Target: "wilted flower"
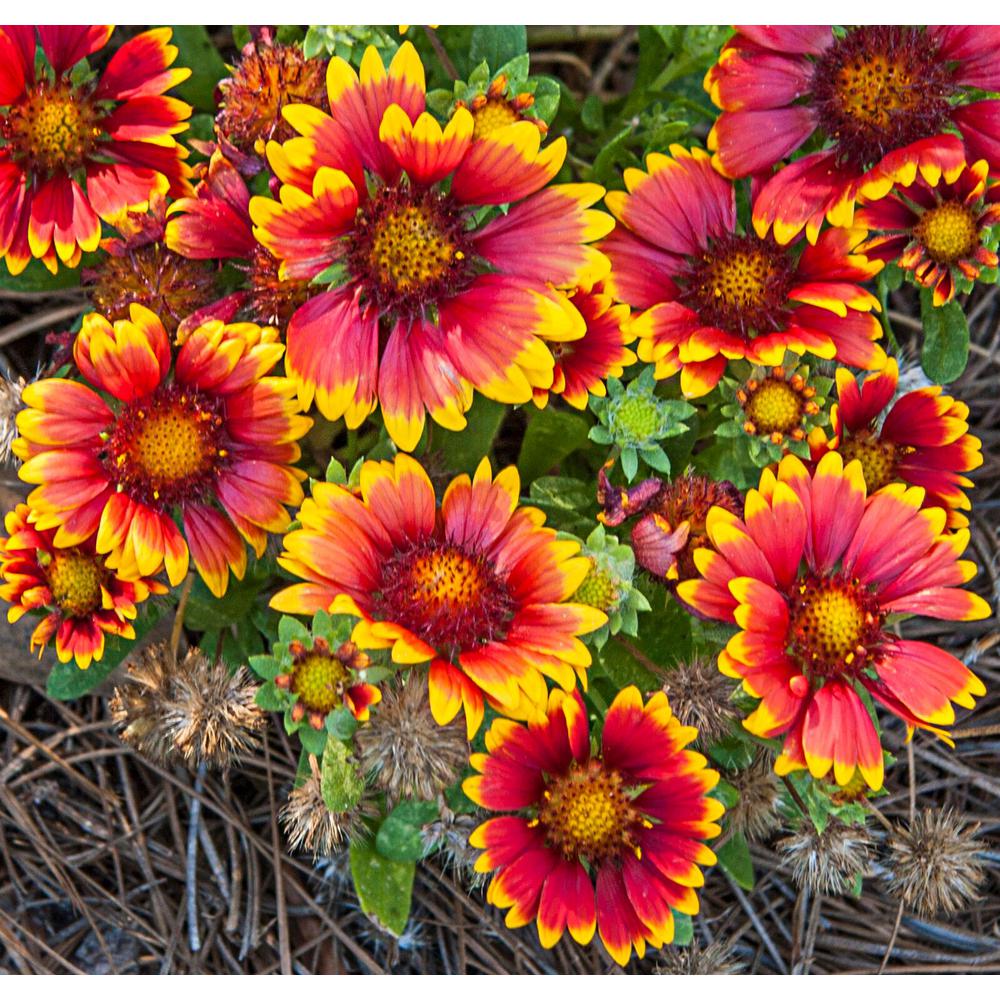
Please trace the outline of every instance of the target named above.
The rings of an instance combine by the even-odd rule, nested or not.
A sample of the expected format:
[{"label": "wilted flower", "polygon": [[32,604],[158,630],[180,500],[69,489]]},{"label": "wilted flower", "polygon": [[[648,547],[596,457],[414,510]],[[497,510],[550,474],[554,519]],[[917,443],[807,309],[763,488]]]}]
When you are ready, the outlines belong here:
[{"label": "wilted flower", "polygon": [[738,686],[732,680],[720,673],[713,659],[695,657],[675,664],[666,671],[662,690],[667,694],[675,716],[684,726],[692,726],[698,730],[697,745],[706,747],[730,734],[734,723],[741,715],[731,700]]},{"label": "wilted flower", "polygon": [[837,820],[831,821],[820,834],[809,820],[805,820],[797,832],[779,841],[777,845],[779,851],[790,867],[793,879],[799,888],[808,888],[811,892],[840,895],[856,892],[860,887],[861,879],[868,874],[873,855],[873,842],[865,827],[847,825]]},{"label": "wilted flower", "polygon": [[21,376],[7,378],[0,376],[0,462],[9,462],[12,457],[11,445],[18,434],[16,423],[16,416],[22,406],[21,395],[26,383]]},{"label": "wilted flower", "polygon": [[385,792],[388,809],[405,797],[432,800],[456,781],[468,763],[469,745],[462,728],[454,723],[439,727],[431,714],[427,684],[420,671],[413,667],[403,678],[385,688],[382,703],[368,724],[359,728],[355,736],[362,771],[372,776],[375,784]]},{"label": "wilted flower", "polygon": [[979,855],[986,845],[974,837],[979,824],[968,826],[952,808],[926,809],[916,816],[908,829],[898,825],[888,837],[885,880],[889,893],[903,903],[906,909],[928,916],[940,912],[951,914],[966,908],[981,898],[978,892],[985,876],[984,864]]},{"label": "wilted flower", "polygon": [[779,786],[770,761],[765,755],[759,755],[747,768],[724,773],[724,779],[736,789],[739,797],[737,802],[726,811],[730,827],[741,833],[750,841],[762,841],[778,827],[781,821],[777,811],[779,796]]},{"label": "wilted flower", "polygon": [[244,666],[231,674],[224,665],[211,662],[198,648],[192,648],[175,666],[165,643],[143,650],[129,669],[129,681],[116,689],[109,705],[114,720],[122,730],[122,739],[141,753],[157,761],[166,761],[178,755],[189,765],[205,764],[225,770],[238,758],[254,750],[258,744],[257,732],[265,725],[265,717],[254,701],[257,690]]},{"label": "wilted flower", "polygon": [[665,950],[662,961],[656,966],[655,974],[704,976],[709,975],[737,975],[744,972],[745,964],[737,958],[731,945],[725,941],[718,939],[703,947],[695,940],[687,947],[672,948]]}]

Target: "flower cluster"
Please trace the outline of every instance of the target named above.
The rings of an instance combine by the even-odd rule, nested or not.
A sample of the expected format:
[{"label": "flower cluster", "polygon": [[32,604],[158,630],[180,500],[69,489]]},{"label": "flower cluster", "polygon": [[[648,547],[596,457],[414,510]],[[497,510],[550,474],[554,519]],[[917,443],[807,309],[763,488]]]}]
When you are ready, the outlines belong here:
[{"label": "flower cluster", "polygon": [[[31,650],[55,647],[49,693],[84,693],[137,651],[110,707],[127,743],[158,760],[227,767],[255,751],[268,713],[278,713],[302,755],[282,816],[290,844],[326,856],[345,848],[363,911],[401,936],[416,863],[439,851],[518,927],[534,922],[541,945],[599,940],[614,963],[691,937],[707,866],[733,873],[753,864],[747,841],[777,832],[797,882],[817,892],[855,892],[875,855],[865,819],[894,762],[882,746],[885,719],[951,740],[949,729],[986,687],[954,653],[906,634],[908,616],[974,623],[992,611],[968,585],[972,479],[984,456],[956,380],[968,354],[967,297],[998,278],[1000,224],[1000,59],[995,28],[742,26],[709,56],[693,50],[670,65],[695,68],[719,113],[703,149],[677,110],[691,105],[689,79],[671,103],[637,79],[630,121],[606,122],[598,73],[589,99],[559,111],[560,85],[530,74],[530,55],[480,25],[463,67],[461,81],[447,49],[466,37],[426,28],[427,66],[413,42],[373,26],[313,26],[302,43],[268,26],[246,30],[198,100],[199,139],[187,134],[193,107],[168,93],[190,75],[168,28],[124,33],[116,47],[111,26],[0,27],[0,252],[15,290],[81,288],[83,307],[41,377],[0,381],[0,454],[32,490],[6,517],[0,552],[0,591],[11,623],[32,615]],[[910,827],[893,829],[884,877],[906,907],[950,911],[976,897],[978,846],[949,816],[911,813]],[[926,380],[902,379],[892,320],[919,299]],[[171,643],[144,651],[137,645],[162,615],[172,616]]]}]

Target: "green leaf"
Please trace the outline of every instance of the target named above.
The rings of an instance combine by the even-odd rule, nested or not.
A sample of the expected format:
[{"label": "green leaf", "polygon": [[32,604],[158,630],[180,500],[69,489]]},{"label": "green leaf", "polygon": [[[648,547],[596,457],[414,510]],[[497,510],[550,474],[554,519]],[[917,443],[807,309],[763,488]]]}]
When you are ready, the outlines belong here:
[{"label": "green leaf", "polygon": [[337,740],[350,740],[357,728],[357,721],[353,714],[344,706],[340,706],[326,716],[326,731]]},{"label": "green leaf", "polygon": [[327,808],[332,812],[343,812],[351,808],[359,802],[364,791],[365,784],[355,765],[348,758],[348,747],[338,739],[328,739],[323,754],[321,769],[321,792]]},{"label": "green leaf", "polygon": [[220,80],[228,75],[227,67],[203,25],[174,25],[172,43],[178,47],[179,53],[175,66],[191,68],[192,72],[189,79],[172,90],[170,94],[188,102],[200,111],[215,112],[215,87]]},{"label": "green leaf", "polygon": [[966,316],[960,304],[955,299],[940,307],[934,307],[932,289],[921,289],[921,317],[924,328],[924,341],[922,355],[922,366],[928,377],[937,383],[946,384],[955,380],[963,373],[968,362],[969,348],[969,331]]},{"label": "green leaf", "polygon": [[674,928],[674,934],[672,945],[676,947],[687,947],[693,942],[693,922],[691,916],[673,910]]},{"label": "green leaf", "polygon": [[740,887],[748,891],[754,889],[755,879],[752,861],[748,844],[743,834],[735,832],[732,837],[716,851],[719,865]]},{"label": "green leaf", "polygon": [[254,604],[262,588],[269,577],[268,573],[260,563],[255,563],[247,572],[243,580],[231,578],[225,594],[220,599],[214,596],[200,577],[196,579],[191,591],[185,614],[185,626],[197,631],[218,630],[230,625],[237,625],[250,618]]},{"label": "green leaf", "polygon": [[405,929],[410,910],[415,869],[415,862],[390,859],[379,853],[374,844],[357,841],[350,845],[351,870],[355,888],[362,910],[379,927],[388,931],[398,937]]},{"label": "green leaf", "polygon": [[287,695],[278,688],[272,680],[268,680],[259,688],[255,697],[256,704],[264,711],[282,711],[287,705]]},{"label": "green leaf", "polygon": [[[307,722],[298,727],[296,731],[303,749],[317,757],[323,756],[328,740],[328,735],[325,730],[317,731]],[[289,717],[286,712],[286,719]]]},{"label": "green leaf", "polygon": [[434,427],[433,448],[441,454],[449,471],[473,473],[484,456],[488,455],[507,411],[504,405],[477,394],[471,407],[466,416],[467,428],[460,432],[451,432]]},{"label": "green leaf", "polygon": [[529,483],[549,472],[571,453],[586,442],[589,426],[587,420],[579,414],[562,411],[549,406],[535,412],[530,419],[525,434],[518,462],[522,483]]},{"label": "green leaf", "polygon": [[715,762],[728,771],[737,771],[748,767],[753,761],[755,754],[754,748],[748,741],[737,736],[732,736],[721,740],[711,746],[709,754]]},{"label": "green leaf", "polygon": [[82,697],[99,685],[136,648],[137,644],[153,627],[163,615],[163,610],[158,604],[146,604],[133,623],[135,638],[130,640],[106,634],[104,651],[100,661],[95,660],[86,670],[79,669],[74,660],[54,665],[47,679],[46,688],[48,696],[54,699],[64,701]]},{"label": "green leaf", "polygon": [[310,635],[309,631],[302,622],[290,615],[283,615],[279,621],[278,626],[278,637],[279,641],[286,644],[295,641],[306,642],[310,639]]},{"label": "green leaf", "polygon": [[527,33],[524,25],[480,25],[473,28],[469,50],[470,65],[475,65],[481,61],[487,62],[491,69],[497,69],[527,51]]},{"label": "green leaf", "polygon": [[422,801],[405,801],[398,804],[382,824],[377,834],[376,845],[379,852],[389,858],[399,861],[416,861],[425,855],[425,845],[421,830],[423,826],[438,818],[439,812],[437,803]]}]

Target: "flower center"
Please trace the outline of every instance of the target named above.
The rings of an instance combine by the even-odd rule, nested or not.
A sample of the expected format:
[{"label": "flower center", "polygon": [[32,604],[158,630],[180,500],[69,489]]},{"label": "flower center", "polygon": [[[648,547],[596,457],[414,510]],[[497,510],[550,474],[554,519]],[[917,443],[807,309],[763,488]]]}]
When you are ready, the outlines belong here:
[{"label": "flower center", "polygon": [[520,115],[505,98],[489,98],[486,103],[474,108],[473,112],[474,128],[474,138],[482,139],[501,128],[521,120]]},{"label": "flower center", "polygon": [[318,652],[314,650],[296,660],[292,674],[290,690],[298,695],[299,701],[307,710],[325,715],[332,711],[342,703],[345,684],[349,678],[349,672],[336,656],[328,652]]},{"label": "flower center", "polygon": [[912,235],[924,248],[931,259],[939,264],[950,265],[973,254],[980,242],[976,217],[969,208],[957,202],[947,201],[924,212],[919,221],[912,231]]},{"label": "flower center", "polygon": [[695,550],[710,545],[706,528],[707,517],[711,507],[717,505],[739,516],[743,509],[743,498],[729,481],[715,481],[702,475],[685,475],[677,478],[665,488],[656,509],[670,530],[676,530],[682,523],[687,522],[689,531],[686,543],[676,555],[677,560],[678,582],[699,577],[693,554]]},{"label": "flower center", "polygon": [[41,551],[38,558],[43,567],[54,602],[67,617],[85,617],[100,608],[102,603],[101,586],[105,572],[96,557],[77,548],[57,549],[50,557],[46,566]]},{"label": "flower center", "polygon": [[697,313],[702,321],[730,332],[738,332],[746,337],[783,328],[788,291],[791,287],[792,265],[788,255],[770,239],[762,240],[754,235],[739,236],[733,234],[720,237],[701,257],[689,262],[687,275],[682,280],[681,301]]},{"label": "flower center", "polygon": [[453,655],[504,637],[506,625],[515,610],[515,601],[505,584],[482,557],[468,554],[458,547],[431,540],[409,550],[397,553],[384,563],[380,591],[374,594],[374,617],[399,623],[440,651]]},{"label": "flower center", "polygon": [[754,426],[756,434],[790,434],[800,426],[803,414],[803,399],[784,378],[769,377],[765,379],[753,390],[748,393],[744,408],[747,418]]},{"label": "flower center", "polygon": [[0,136],[8,141],[12,148],[12,158],[25,161],[30,170],[49,175],[59,170],[71,172],[81,166],[93,150],[102,133],[98,112],[67,83],[52,84],[43,81],[19,103],[13,106],[0,123]]},{"label": "flower center", "polygon": [[538,822],[543,829],[549,846],[561,852],[566,859],[584,857],[597,866],[629,850],[635,850],[634,831],[643,822],[640,812],[633,804],[619,772],[605,768],[600,761],[593,760],[581,767],[575,763],[565,776],[555,778],[544,793],[544,799],[538,811]]},{"label": "flower center", "polygon": [[808,577],[801,581],[790,611],[789,642],[792,651],[812,674],[822,676],[858,673],[866,664],[873,647],[879,640],[884,617],[875,598],[855,581],[836,577]]},{"label": "flower center", "polygon": [[200,498],[210,487],[227,451],[220,446],[223,420],[218,402],[197,391],[173,385],[156,390],[151,396],[130,404],[119,414],[107,446],[105,461],[114,482],[134,500],[161,510],[167,510],[179,503]]},{"label": "flower center", "polygon": [[284,329],[292,315],[313,295],[322,290],[320,286],[311,286],[306,279],[281,278],[279,274],[279,260],[259,244],[255,249],[249,263],[242,268],[248,275],[250,283],[253,320],[259,324],[276,325]]},{"label": "flower center", "polygon": [[851,29],[817,61],[813,82],[813,98],[820,122],[829,137],[837,142],[839,159],[862,171],[893,150],[941,132],[949,108],[948,98],[955,90],[947,64],[938,57],[936,45],[927,33],[918,28],[899,26],[868,26]]},{"label": "flower center", "polygon": [[635,442],[645,441],[654,436],[660,427],[662,420],[660,408],[655,397],[633,395],[624,397],[620,403],[615,406],[612,416],[616,436],[628,441]]},{"label": "flower center", "polygon": [[472,249],[466,234],[463,217],[449,199],[432,191],[416,192],[404,186],[380,189],[360,212],[348,254],[348,267],[365,288],[371,300],[384,309],[407,313],[420,313],[425,307],[453,294],[471,280],[470,262]]},{"label": "flower center", "polygon": [[607,571],[599,568],[591,558],[591,568],[584,580],[569,600],[576,603],[581,603],[608,612],[615,608],[621,596],[616,579]]},{"label": "flower center", "polygon": [[860,462],[867,490],[870,495],[893,480],[895,471],[896,447],[891,442],[883,441],[869,432],[863,431],[856,434],[844,437],[838,449],[846,463],[855,459]]}]

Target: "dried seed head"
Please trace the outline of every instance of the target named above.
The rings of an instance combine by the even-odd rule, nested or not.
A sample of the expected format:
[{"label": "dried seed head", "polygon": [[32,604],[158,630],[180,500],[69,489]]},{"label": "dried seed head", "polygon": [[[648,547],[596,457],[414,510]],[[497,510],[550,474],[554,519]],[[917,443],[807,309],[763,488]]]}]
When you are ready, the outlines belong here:
[{"label": "dried seed head", "polygon": [[430,801],[456,781],[468,763],[469,746],[463,730],[459,725],[438,726],[431,715],[425,675],[412,669],[405,678],[385,687],[382,702],[368,723],[359,727],[355,737],[362,769],[385,792],[389,809],[403,798],[414,797]]},{"label": "dried seed head", "polygon": [[740,771],[726,772],[724,778],[739,791],[739,800],[726,814],[731,826],[751,841],[762,841],[779,826],[781,821],[777,811],[779,792],[778,782],[770,761],[765,756],[759,756],[750,766]]},{"label": "dried seed head", "polygon": [[799,888],[806,888],[813,892],[834,895],[848,894],[854,890],[857,879],[868,874],[873,854],[873,841],[865,828],[847,825],[837,820],[832,820],[820,835],[809,821],[804,821],[797,832],[779,841],[776,847],[791,867],[793,879]]},{"label": "dried seed head", "polygon": [[452,870],[464,886],[470,891],[484,886],[489,879],[489,874],[477,872],[473,866],[481,852],[469,845],[469,836],[480,823],[480,818],[465,814],[457,814],[446,811],[445,815],[423,828],[422,835],[426,848],[436,847],[435,857],[440,859],[445,870]]},{"label": "dried seed head", "polygon": [[728,735],[734,722],[739,716],[738,709],[730,702],[738,683],[722,674],[710,659],[696,658],[686,662],[682,662],[668,671],[662,689],[668,696],[673,713],[682,724],[695,727],[700,732],[696,743],[703,748]]},{"label": "dried seed head", "polygon": [[951,914],[963,909],[981,898],[978,892],[985,876],[984,865],[977,855],[987,846],[981,841],[973,839],[979,824],[969,826],[950,808],[925,810],[915,818],[909,829],[899,826],[888,836],[885,880],[889,892],[909,910],[927,916],[940,912]]},{"label": "dried seed head", "polygon": [[122,729],[122,739],[140,752],[160,762],[179,756],[189,765],[205,764],[225,770],[239,757],[255,749],[258,744],[257,731],[263,727],[266,717],[255,703],[257,688],[244,666],[232,674],[221,664],[215,665],[195,647],[174,667],[166,643],[142,651],[129,670],[129,682],[116,690],[109,705],[114,719]]},{"label": "dried seed head", "polygon": [[690,946],[664,949],[661,962],[656,966],[655,975],[735,975],[743,973],[745,966],[735,955],[730,945],[722,940],[717,940],[704,947],[694,940]]},{"label": "dried seed head", "polygon": [[26,385],[25,380],[20,376],[10,379],[0,376],[0,463],[9,462],[12,456],[11,445],[18,436],[18,430],[16,424],[16,415],[22,407],[21,395]]},{"label": "dried seed head", "polygon": [[291,851],[302,849],[312,852],[314,859],[331,856],[356,837],[365,833],[364,817],[376,815],[374,808],[363,799],[353,808],[344,812],[332,812],[327,808],[322,793],[319,761],[311,754],[309,758],[311,774],[299,787],[293,789],[279,814]]}]

